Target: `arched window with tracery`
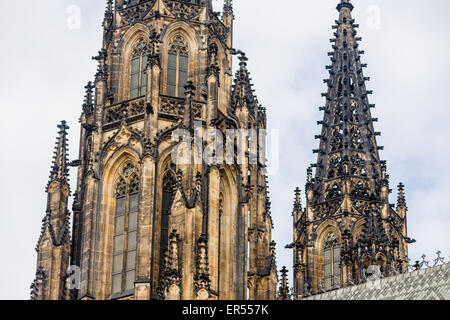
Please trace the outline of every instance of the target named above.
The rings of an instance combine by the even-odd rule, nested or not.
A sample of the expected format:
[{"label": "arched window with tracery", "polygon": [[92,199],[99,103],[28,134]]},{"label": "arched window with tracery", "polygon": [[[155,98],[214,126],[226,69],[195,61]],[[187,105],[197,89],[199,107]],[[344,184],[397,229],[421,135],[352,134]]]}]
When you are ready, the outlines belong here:
[{"label": "arched window with tracery", "polygon": [[171,96],[180,97],[184,97],[184,88],[187,84],[188,80],[188,73],[189,61],[188,50],[184,40],[180,35],[169,45],[168,58],[167,81],[167,95]]},{"label": "arched window with tracery", "polygon": [[324,253],[324,281],[325,289],[329,290],[336,286],[340,284],[340,277],[341,279],[340,270],[340,256],[341,252],[339,243],[337,238],[334,233],[330,233],[325,244]]},{"label": "arched window with tracery", "polygon": [[113,267],[112,276],[112,294],[121,294],[134,289],[134,284],[136,276],[137,237],[139,205],[139,188],[140,184],[137,170],[130,162],[122,169],[121,174],[116,185],[116,207],[114,223]]},{"label": "arched window with tracery", "polygon": [[173,203],[174,197],[174,189],[176,181],[172,173],[168,172],[163,179],[162,201],[161,210],[161,223],[160,254],[160,260],[162,264],[165,250],[168,248],[169,231],[169,220],[171,212],[171,208]]},{"label": "arched window with tracery", "polygon": [[148,47],[144,40],[140,40],[134,51],[131,61],[131,73],[130,80],[131,78],[130,89],[130,99],[135,99],[145,95],[147,90],[147,78],[146,69],[148,60],[148,56],[149,52]]}]

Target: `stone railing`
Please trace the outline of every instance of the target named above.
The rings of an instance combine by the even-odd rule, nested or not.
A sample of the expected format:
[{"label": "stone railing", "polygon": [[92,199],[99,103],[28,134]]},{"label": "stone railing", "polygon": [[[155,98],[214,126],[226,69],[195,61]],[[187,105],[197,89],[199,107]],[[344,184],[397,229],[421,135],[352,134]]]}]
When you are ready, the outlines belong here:
[{"label": "stone railing", "polygon": [[[181,98],[167,96],[161,95],[160,98],[160,115],[169,115],[175,117],[183,117],[185,109],[184,103],[185,105],[185,99]],[[194,101],[193,105],[193,109],[194,118],[199,119],[203,119],[204,109],[205,104],[202,102]]]},{"label": "stone railing", "polygon": [[198,15],[200,12],[203,6],[199,4],[196,3],[196,1],[171,0],[167,0],[169,1],[166,1],[166,5],[170,12],[176,16],[177,17],[187,18],[191,18]]},{"label": "stone railing", "polygon": [[[105,130],[118,127],[123,119],[128,123],[130,123],[144,119],[146,109],[145,97],[141,97],[136,99],[126,101],[106,107],[104,111],[104,120],[103,124]],[[177,120],[183,117],[185,109],[184,102],[185,104],[185,99],[181,98],[165,96],[160,96],[160,111],[159,116],[174,119],[172,120]],[[205,110],[205,103],[198,101],[193,101],[193,110],[194,118],[202,121]]]},{"label": "stone railing", "polygon": [[118,104],[112,105],[105,108],[104,113],[104,128],[107,129],[115,127],[119,125],[122,120],[126,120],[128,124],[129,123],[139,120],[144,118],[146,108],[145,105],[145,97],[142,97],[132,100],[125,101]]},{"label": "stone railing", "polygon": [[144,18],[152,8],[156,0],[139,1],[135,0],[128,0],[123,3],[122,7],[118,9],[121,16],[126,22],[131,23],[138,21]]}]

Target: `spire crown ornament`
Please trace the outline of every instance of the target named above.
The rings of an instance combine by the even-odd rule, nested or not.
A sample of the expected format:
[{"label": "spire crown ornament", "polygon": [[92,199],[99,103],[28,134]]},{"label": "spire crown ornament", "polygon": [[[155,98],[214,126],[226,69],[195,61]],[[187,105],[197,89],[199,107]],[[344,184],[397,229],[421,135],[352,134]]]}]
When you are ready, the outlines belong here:
[{"label": "spire crown ornament", "polygon": [[340,2],[337,6],[337,10],[340,12],[343,8],[348,8],[351,12],[354,8],[354,7],[350,2],[350,0],[341,0],[341,4]]}]

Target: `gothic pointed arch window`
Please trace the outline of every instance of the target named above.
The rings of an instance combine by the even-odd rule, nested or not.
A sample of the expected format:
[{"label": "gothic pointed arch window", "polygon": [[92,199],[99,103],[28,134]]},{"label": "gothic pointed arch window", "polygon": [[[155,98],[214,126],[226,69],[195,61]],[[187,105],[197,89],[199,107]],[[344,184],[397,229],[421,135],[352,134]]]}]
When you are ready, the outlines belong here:
[{"label": "gothic pointed arch window", "polygon": [[324,281],[325,289],[329,290],[336,286],[339,286],[341,277],[340,272],[340,259],[341,251],[339,243],[335,233],[330,233],[325,244],[324,253]]},{"label": "gothic pointed arch window", "polygon": [[359,127],[353,126],[350,131],[351,137],[351,145],[353,149],[358,150],[362,150],[363,148],[363,144],[362,133]]},{"label": "gothic pointed arch window", "polygon": [[135,99],[145,95],[147,90],[147,79],[146,70],[148,59],[149,50],[147,44],[141,39],[135,48],[133,54],[131,61],[130,87],[130,99]]},{"label": "gothic pointed arch window", "polygon": [[341,132],[336,130],[335,130],[332,137],[330,145],[330,150],[331,152],[335,151],[340,150],[343,148],[343,136]]},{"label": "gothic pointed arch window", "polygon": [[340,78],[338,80],[338,87],[336,95],[338,98],[342,97],[343,89],[344,80]]},{"label": "gothic pointed arch window", "polygon": [[351,97],[355,97],[355,90],[356,88],[354,79],[351,75],[349,78],[350,95]]},{"label": "gothic pointed arch window", "polygon": [[133,290],[136,276],[137,238],[138,223],[139,203],[139,188],[140,184],[137,169],[130,162],[122,168],[120,176],[116,185],[116,206],[114,224],[113,259],[112,282],[112,295],[119,295],[125,292]]},{"label": "gothic pointed arch window", "polygon": [[334,118],[333,122],[334,124],[338,124],[342,122],[343,122],[343,116],[344,114],[343,109],[343,105],[340,101],[340,103],[337,103],[336,106],[334,114]]},{"label": "gothic pointed arch window", "polygon": [[169,221],[171,212],[171,208],[173,203],[174,197],[174,189],[176,182],[173,174],[169,171],[163,178],[162,203],[161,208],[161,223],[160,250],[160,260],[162,263],[164,256],[164,251],[168,248],[169,234]]},{"label": "gothic pointed arch window", "polygon": [[339,153],[331,157],[329,164],[328,178],[330,179],[336,177],[341,176],[343,173],[342,159]]},{"label": "gothic pointed arch window", "polygon": [[184,96],[184,88],[187,84],[188,80],[188,75],[189,59],[188,50],[184,40],[180,35],[169,45],[168,56],[167,79],[167,95],[171,96],[180,97]]}]

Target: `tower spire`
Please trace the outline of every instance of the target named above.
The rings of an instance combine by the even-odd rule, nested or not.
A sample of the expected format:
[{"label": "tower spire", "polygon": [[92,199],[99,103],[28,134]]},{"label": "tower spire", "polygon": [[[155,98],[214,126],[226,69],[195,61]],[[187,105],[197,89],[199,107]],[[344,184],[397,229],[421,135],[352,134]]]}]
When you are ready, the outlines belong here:
[{"label": "tower spire", "polygon": [[[327,290],[345,281],[361,279],[363,270],[376,263],[384,268],[391,265],[402,266],[407,259],[406,211],[395,211],[389,203],[389,176],[386,169],[386,162],[380,159],[379,152],[383,148],[378,146],[376,137],[381,134],[374,130],[374,123],[378,120],[372,117],[371,110],[374,106],[369,101],[368,96],[373,92],[367,89],[366,84],[370,79],[363,74],[363,70],[367,65],[360,60],[364,52],[358,48],[361,38],[357,36],[357,25],[352,17],[353,6],[349,0],[341,0],[337,7],[339,17],[334,26],[334,37],[330,40],[333,50],[328,53],[332,63],[325,68],[329,71],[329,78],[324,80],[328,90],[321,95],[325,98],[325,105],[319,109],[324,112],[323,119],[317,123],[321,126],[321,133],[315,137],[320,141],[318,149],[314,150],[318,160],[307,170],[306,197],[307,201],[304,214],[294,214],[294,257],[300,267],[294,270],[294,280],[295,296],[300,297],[304,291],[319,292],[323,282]],[[322,270],[329,260],[324,255],[326,245],[334,250],[332,261],[340,261],[338,266],[326,266],[332,275],[318,276],[316,270]],[[333,226],[329,225],[331,219]]]},{"label": "tower spire", "polygon": [[[339,19],[334,27],[334,38],[330,40],[333,44],[333,52],[329,53],[332,63],[328,67],[330,78],[323,81],[328,85],[328,91],[321,95],[326,98],[326,106],[319,109],[325,112],[323,120],[317,123],[322,126],[321,135],[315,137],[320,140],[319,150],[314,150],[318,155],[316,166],[316,179],[328,180],[346,176],[360,177],[364,179],[357,182],[360,189],[359,192],[367,196],[375,195],[379,193],[377,185],[382,174],[382,164],[378,151],[383,148],[377,146],[376,136],[380,133],[375,132],[373,124],[377,119],[372,118],[370,110],[374,105],[369,104],[368,96],[373,92],[366,89],[366,82],[370,79],[363,76],[363,68],[367,66],[361,62],[361,56],[364,52],[358,49],[361,38],[356,37],[358,25],[354,23],[351,14],[353,6],[348,0],[342,0],[337,8],[339,12]],[[318,201],[342,196],[349,189],[337,183]]]}]

